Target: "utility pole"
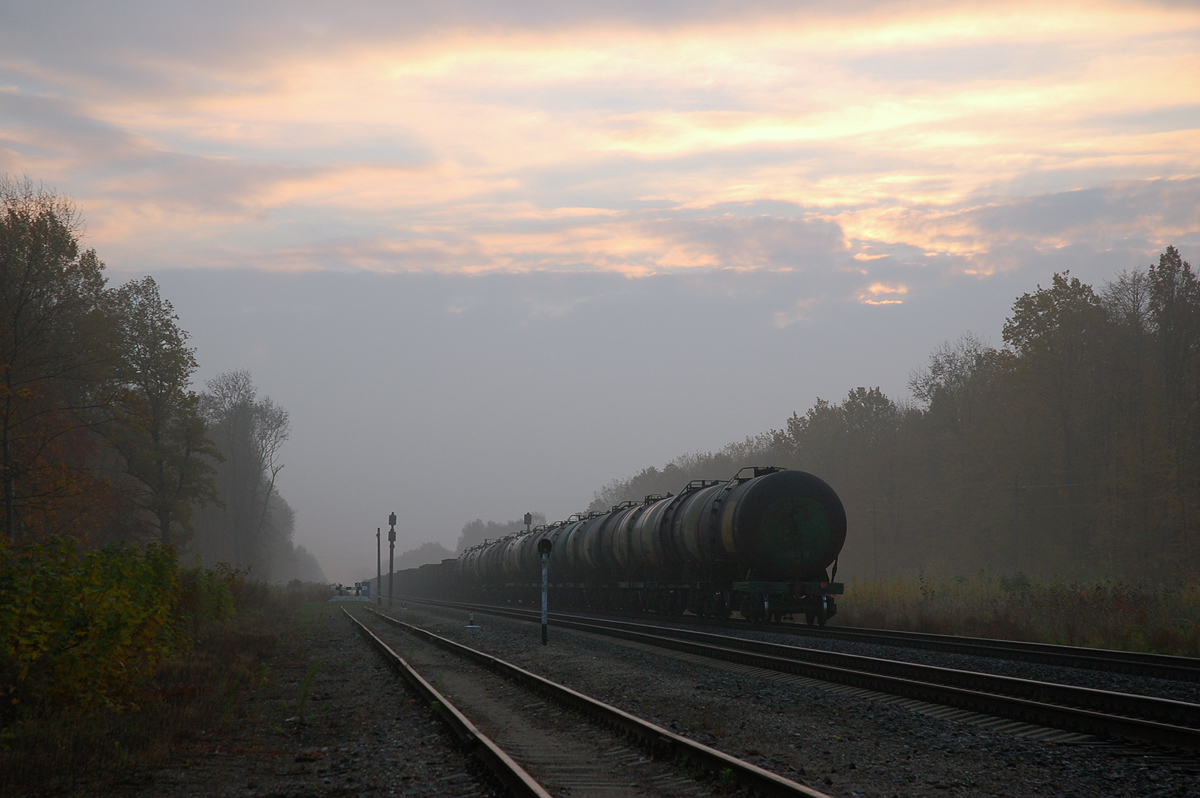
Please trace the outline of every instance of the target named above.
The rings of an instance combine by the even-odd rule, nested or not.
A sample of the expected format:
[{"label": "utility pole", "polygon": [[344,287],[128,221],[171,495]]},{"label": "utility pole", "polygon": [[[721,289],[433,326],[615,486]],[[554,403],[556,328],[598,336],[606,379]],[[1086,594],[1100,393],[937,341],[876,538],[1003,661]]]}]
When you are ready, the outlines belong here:
[{"label": "utility pole", "polygon": [[397,519],[396,513],[392,512],[389,516],[389,523],[390,527],[389,532],[389,589],[388,593],[389,599],[389,607],[393,605],[394,559],[394,551],[396,536],[395,526]]},{"label": "utility pole", "polygon": [[377,571],[376,594],[376,603],[381,605],[382,599],[381,557],[381,528],[377,527]]}]

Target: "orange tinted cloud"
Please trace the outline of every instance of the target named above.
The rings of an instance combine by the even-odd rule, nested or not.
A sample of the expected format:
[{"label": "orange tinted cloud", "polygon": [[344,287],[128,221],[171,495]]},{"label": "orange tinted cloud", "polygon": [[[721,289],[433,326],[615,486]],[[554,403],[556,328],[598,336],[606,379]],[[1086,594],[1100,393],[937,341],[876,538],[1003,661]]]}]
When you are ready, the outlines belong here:
[{"label": "orange tinted cloud", "polygon": [[870,285],[859,293],[858,298],[862,304],[873,305],[894,305],[903,304],[903,300],[895,297],[905,296],[908,292],[908,287],[902,284],[886,284],[877,282]]},{"label": "orange tinted cloud", "polygon": [[[195,261],[263,260],[300,265],[306,251],[341,260],[343,267],[459,270],[596,269],[635,275],[702,268],[800,268],[819,258],[755,240],[739,243],[749,228],[728,225],[718,238],[683,239],[646,219],[714,219],[765,203],[786,204],[780,219],[824,218],[860,245],[853,258],[869,270],[900,250],[957,258],[980,274],[998,240],[1023,236],[1035,247],[1066,247],[1087,224],[996,230],[994,209],[1076,190],[1200,176],[1200,9],[1155,3],[1046,5],[1040,3],[881,4],[874,13],[823,9],[641,26],[616,17],[578,26],[459,25],[414,36],[400,29],[371,36],[328,30],[325,48],[272,42],[259,56],[202,61],[189,54],[129,52],[124,67],[151,69],[170,90],[143,90],[59,63],[0,61],[32,87],[0,89],[0,103],[52,96],[59,110],[31,112],[27,124],[0,113],[0,168],[44,178],[75,194],[88,210],[94,244],[142,259],[174,240],[209,245],[189,250]],[[1196,234],[1195,221],[1155,219],[1140,222],[1149,235]],[[97,127],[116,133],[97,144]]]}]

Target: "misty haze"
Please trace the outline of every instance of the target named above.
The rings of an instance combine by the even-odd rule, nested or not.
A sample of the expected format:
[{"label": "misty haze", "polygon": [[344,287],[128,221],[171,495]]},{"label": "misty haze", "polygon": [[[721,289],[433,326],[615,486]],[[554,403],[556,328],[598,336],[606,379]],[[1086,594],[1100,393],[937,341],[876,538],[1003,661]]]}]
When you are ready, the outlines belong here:
[{"label": "misty haze", "polygon": [[[834,3],[343,3],[0,3],[0,741],[0,780],[22,793],[203,794],[200,785],[247,794],[499,794],[423,711],[454,696],[498,693],[411,642],[440,698],[392,682],[362,630],[406,648],[407,634],[370,610],[471,643],[719,750],[830,795],[955,794],[1089,794],[1099,788],[1193,790],[1196,770],[1136,772],[1093,751],[1038,748],[1034,731],[997,742],[858,701],[655,654],[630,654],[591,629],[547,641],[550,613],[636,613],[642,621],[758,630],[781,646],[848,626],[1200,658],[1200,54],[1200,7],[1168,0],[1031,5],[1010,0]],[[663,771],[653,751],[628,779],[676,794],[760,788],[736,766],[695,764],[697,775]],[[1137,723],[1179,724],[1180,749],[1200,750],[1200,694],[1164,675],[1165,688],[1081,676],[1078,683],[1197,705],[1194,720],[1142,716]],[[1013,708],[997,717],[1130,745],[1162,745],[1144,734],[1025,716]],[[1017,675],[1033,681],[1072,681],[1047,660]],[[1029,766],[1010,786],[1000,762]],[[958,669],[951,651],[928,662]]]}]

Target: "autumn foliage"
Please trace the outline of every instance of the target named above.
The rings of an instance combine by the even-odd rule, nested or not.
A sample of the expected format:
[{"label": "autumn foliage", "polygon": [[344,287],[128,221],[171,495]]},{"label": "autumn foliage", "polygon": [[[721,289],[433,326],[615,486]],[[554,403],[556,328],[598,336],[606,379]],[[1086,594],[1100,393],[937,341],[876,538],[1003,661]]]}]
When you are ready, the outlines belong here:
[{"label": "autumn foliage", "polygon": [[3,692],[3,715],[8,718],[51,708],[89,709],[137,703],[149,676],[160,662],[179,653],[188,644],[176,611],[180,598],[178,574],[172,551],[154,546],[143,548],[111,546],[83,553],[75,541],[56,538],[10,553],[0,571],[0,687]]}]

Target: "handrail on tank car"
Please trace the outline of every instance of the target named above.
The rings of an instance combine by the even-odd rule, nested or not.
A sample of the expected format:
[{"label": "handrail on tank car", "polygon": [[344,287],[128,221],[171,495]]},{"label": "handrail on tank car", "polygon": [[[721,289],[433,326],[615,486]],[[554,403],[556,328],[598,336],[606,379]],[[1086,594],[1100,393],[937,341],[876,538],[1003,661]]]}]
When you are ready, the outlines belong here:
[{"label": "handrail on tank car", "polygon": [[[730,482],[736,481],[740,483],[755,478],[784,470],[780,467],[772,466],[765,467],[753,466],[743,466],[733,477]],[[743,477],[742,473],[748,470],[752,470],[753,474],[749,477]]]},{"label": "handrail on tank car", "polygon": [[675,495],[671,493],[664,494],[650,494],[645,496],[642,503],[646,505],[649,505],[667,498],[671,498]]}]

